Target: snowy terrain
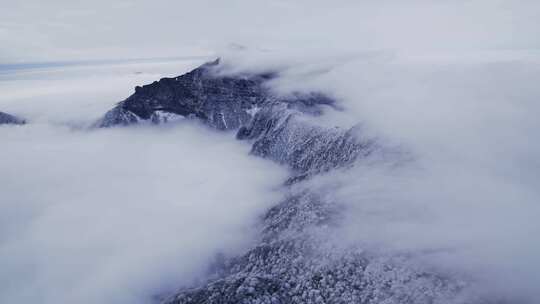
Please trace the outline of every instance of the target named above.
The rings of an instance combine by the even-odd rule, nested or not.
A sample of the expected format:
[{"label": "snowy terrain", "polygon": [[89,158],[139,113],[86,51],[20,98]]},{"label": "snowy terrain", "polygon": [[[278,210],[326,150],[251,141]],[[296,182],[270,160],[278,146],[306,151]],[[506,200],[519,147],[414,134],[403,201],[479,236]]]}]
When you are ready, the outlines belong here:
[{"label": "snowy terrain", "polygon": [[540,159],[540,119],[540,2],[535,0],[378,1],[322,0],[261,1],[167,0],[23,1],[0,1],[0,303],[164,304],[311,303],[413,304],[540,304]]}]

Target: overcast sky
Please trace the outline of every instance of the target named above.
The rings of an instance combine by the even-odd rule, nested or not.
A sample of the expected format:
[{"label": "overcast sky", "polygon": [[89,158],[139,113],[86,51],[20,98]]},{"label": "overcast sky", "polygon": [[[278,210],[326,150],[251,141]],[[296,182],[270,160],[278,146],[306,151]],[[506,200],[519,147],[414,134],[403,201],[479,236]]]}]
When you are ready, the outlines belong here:
[{"label": "overcast sky", "polygon": [[304,1],[260,1],[246,0],[212,1],[208,0],[186,1],[159,0],[155,1],[130,0],[104,1],[37,0],[19,1],[0,0],[0,63],[157,57],[174,57],[219,51],[230,44],[241,44],[249,47],[266,48],[286,47],[290,48],[317,49],[330,47],[351,51],[366,49],[446,49],[540,49],[540,29],[537,18],[540,14],[540,2],[532,0],[497,0],[453,1],[449,2],[421,0],[407,1]]}]

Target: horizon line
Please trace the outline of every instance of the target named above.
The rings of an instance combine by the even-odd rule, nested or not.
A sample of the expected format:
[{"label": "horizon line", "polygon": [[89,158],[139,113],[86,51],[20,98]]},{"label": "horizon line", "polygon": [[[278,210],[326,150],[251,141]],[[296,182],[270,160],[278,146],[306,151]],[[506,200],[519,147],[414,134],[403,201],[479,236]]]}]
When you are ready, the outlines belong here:
[{"label": "horizon line", "polygon": [[169,61],[175,61],[192,60],[213,58],[211,55],[193,55],[191,56],[159,57],[146,57],[136,58],[114,59],[102,59],[80,60],[52,61],[40,61],[12,63],[0,63],[0,71],[22,70],[29,69],[33,69],[55,67],[69,66],[102,65],[118,63],[150,62]]}]

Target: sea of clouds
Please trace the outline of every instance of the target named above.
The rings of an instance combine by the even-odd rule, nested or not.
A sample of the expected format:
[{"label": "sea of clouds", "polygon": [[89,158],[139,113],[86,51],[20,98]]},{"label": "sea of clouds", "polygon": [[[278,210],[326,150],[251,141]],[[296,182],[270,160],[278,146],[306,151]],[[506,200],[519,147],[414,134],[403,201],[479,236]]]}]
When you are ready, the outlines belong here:
[{"label": "sea of clouds", "polygon": [[234,134],[213,131],[190,122],[161,127],[149,126],[96,130],[83,128],[132,91],[134,86],[164,76],[184,72],[197,62],[169,62],[166,66],[155,64],[44,69],[12,74],[0,81],[4,93],[0,102],[3,108],[26,118],[30,123],[23,126],[0,126],[0,272],[0,303],[149,303],[180,286],[203,276],[217,254],[230,255],[248,246],[256,235],[253,227],[260,215],[281,197],[279,189],[287,171],[267,161],[249,155],[249,146],[235,140]]},{"label": "sea of clouds", "polygon": [[540,145],[537,139],[540,88],[540,53],[532,51],[469,51],[461,53],[435,51],[426,53],[371,51],[354,55],[321,53],[303,56],[293,51],[266,52],[244,50],[231,53],[228,71],[234,73],[245,71],[277,71],[281,76],[269,85],[281,94],[316,91],[324,92],[337,100],[337,111],[329,110],[320,119],[327,125],[348,128],[359,124],[358,139],[375,138],[383,149],[371,157],[359,161],[354,168],[319,176],[303,186],[318,190],[330,202],[341,204],[346,215],[338,234],[345,243],[383,254],[406,254],[420,264],[436,271],[472,282],[476,293],[520,303],[537,303],[540,299],[536,285],[540,280],[540,241],[536,236],[540,231],[540,225],[536,219],[540,217]]},{"label": "sea of clouds", "polygon": [[[281,77],[271,84],[280,93],[319,90],[337,99],[340,111],[329,111],[321,118],[327,125],[349,127],[361,122],[363,132],[404,157],[368,159],[351,170],[318,177],[307,186],[331,190],[325,194],[348,210],[340,239],[386,253],[413,253],[421,263],[480,282],[481,290],[517,301],[540,302],[537,286],[540,279],[540,182],[539,105],[540,87],[540,2],[527,0],[415,1],[260,1],[234,0],[223,4],[212,1],[117,1],[97,1],[85,5],[59,0],[43,8],[37,1],[14,2],[1,12],[0,39],[12,47],[0,49],[0,61],[28,58],[43,59],[166,56],[179,55],[176,51],[201,49],[221,55],[229,72],[279,70]],[[142,299],[201,270],[219,248],[238,249],[251,234],[244,229],[275,200],[274,190],[284,173],[270,164],[247,156],[247,147],[203,128],[184,124],[172,127],[86,131],[82,129],[132,92],[134,86],[183,73],[201,62],[166,62],[67,69],[28,70],[0,75],[0,110],[23,116],[32,123],[21,127],[0,127],[1,210],[0,251],[1,280],[0,300],[67,302],[112,303]],[[208,166],[205,172],[193,166]]]}]

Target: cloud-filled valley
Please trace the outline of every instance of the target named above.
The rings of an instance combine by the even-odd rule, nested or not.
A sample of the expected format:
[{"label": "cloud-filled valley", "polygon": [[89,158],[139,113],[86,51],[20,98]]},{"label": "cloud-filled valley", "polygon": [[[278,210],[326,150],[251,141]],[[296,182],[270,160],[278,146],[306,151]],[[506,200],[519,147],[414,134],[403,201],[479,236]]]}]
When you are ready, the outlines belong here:
[{"label": "cloud-filled valley", "polygon": [[[538,19],[540,7],[535,1],[484,0],[444,2],[417,0],[402,3],[395,1],[232,1],[228,3],[181,1],[98,1],[85,5],[58,0],[43,8],[35,1],[0,5],[0,44],[10,46],[0,49],[0,110],[26,120],[26,125],[0,125],[0,283],[0,302],[35,303],[157,303],[170,296],[165,304],[205,303],[224,293],[231,304],[239,297],[247,303],[433,303],[530,304],[539,303],[540,258],[540,146],[537,133],[540,128],[540,47]],[[169,111],[190,114],[172,123],[154,124],[152,115]],[[177,77],[219,57],[210,67],[185,78]],[[217,257],[226,261],[215,277],[207,275]],[[109,115],[112,123],[102,124]]]}]

